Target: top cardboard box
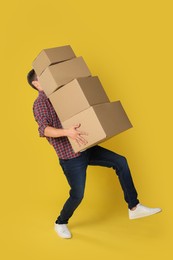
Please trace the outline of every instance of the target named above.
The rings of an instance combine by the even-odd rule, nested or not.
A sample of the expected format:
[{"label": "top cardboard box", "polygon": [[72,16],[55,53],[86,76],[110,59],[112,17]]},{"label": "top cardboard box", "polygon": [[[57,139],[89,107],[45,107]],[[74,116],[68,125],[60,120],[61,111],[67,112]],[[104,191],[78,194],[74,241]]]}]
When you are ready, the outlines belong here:
[{"label": "top cardboard box", "polygon": [[38,76],[40,76],[45,69],[50,65],[68,60],[76,57],[76,56],[72,49],[70,45],[65,45],[67,46],[64,46],[52,48],[42,50],[33,62],[32,64],[33,68]]},{"label": "top cardboard box", "polygon": [[78,57],[70,60],[66,61],[53,65],[50,66],[43,72],[39,78],[39,81],[46,95],[49,97],[49,95],[62,86],[68,83],[74,79],[76,78],[92,76],[86,64],[82,57]]}]

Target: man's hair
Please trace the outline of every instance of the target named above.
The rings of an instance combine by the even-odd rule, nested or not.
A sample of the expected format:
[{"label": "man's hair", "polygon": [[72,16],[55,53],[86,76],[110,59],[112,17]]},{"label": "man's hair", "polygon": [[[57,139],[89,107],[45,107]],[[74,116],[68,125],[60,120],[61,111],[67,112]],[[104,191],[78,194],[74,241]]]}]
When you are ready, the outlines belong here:
[{"label": "man's hair", "polygon": [[27,75],[27,80],[30,86],[35,89],[38,90],[32,83],[32,81],[33,81],[37,80],[37,76],[33,68],[30,72],[29,70],[29,73]]}]

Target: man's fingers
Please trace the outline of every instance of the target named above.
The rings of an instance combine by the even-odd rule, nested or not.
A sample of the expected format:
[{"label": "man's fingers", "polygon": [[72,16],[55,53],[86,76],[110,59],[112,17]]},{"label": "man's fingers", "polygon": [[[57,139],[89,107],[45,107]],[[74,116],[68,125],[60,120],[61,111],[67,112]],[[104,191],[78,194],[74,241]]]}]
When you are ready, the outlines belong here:
[{"label": "man's fingers", "polygon": [[81,143],[86,144],[88,143],[86,139],[85,139],[81,136],[79,137],[78,138],[78,139]]},{"label": "man's fingers", "polygon": [[82,125],[79,123],[77,124],[76,124],[73,126],[74,128],[75,129],[80,127]]},{"label": "man's fingers", "polygon": [[79,135],[88,135],[88,133],[83,131],[75,130],[77,131]]},{"label": "man's fingers", "polygon": [[76,139],[75,140],[79,147],[81,147],[81,146],[80,142]]},{"label": "man's fingers", "polygon": [[84,135],[88,135],[88,133],[87,132],[78,130],[77,128],[81,127],[81,124],[79,123],[77,124],[76,124],[73,126],[76,131],[79,133],[77,134]]},{"label": "man's fingers", "polygon": [[82,145],[86,145],[88,143],[87,140],[85,140],[82,136],[78,135],[75,140],[76,140],[79,146],[79,144]]},{"label": "man's fingers", "polygon": [[89,142],[81,135],[83,135],[87,136],[88,134],[88,133],[84,131],[80,131],[76,128],[78,128],[82,125],[80,123],[73,125],[72,129],[73,128],[75,131],[77,133],[74,133],[74,137],[72,137],[76,142],[80,148],[81,145],[85,145]]}]

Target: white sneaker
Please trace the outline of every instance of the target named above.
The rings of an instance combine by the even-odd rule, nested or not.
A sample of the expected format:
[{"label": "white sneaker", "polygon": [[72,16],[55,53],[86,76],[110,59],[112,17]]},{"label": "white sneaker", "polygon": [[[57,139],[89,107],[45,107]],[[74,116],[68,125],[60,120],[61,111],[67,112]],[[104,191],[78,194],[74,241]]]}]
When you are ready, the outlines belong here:
[{"label": "white sneaker", "polygon": [[55,222],[55,230],[61,238],[67,238],[67,239],[72,237],[72,236],[66,224],[56,224]]},{"label": "white sneaker", "polygon": [[129,218],[131,219],[135,219],[144,217],[152,215],[158,213],[162,211],[160,208],[151,208],[144,206],[139,203],[136,208],[135,210],[130,210],[129,208]]}]

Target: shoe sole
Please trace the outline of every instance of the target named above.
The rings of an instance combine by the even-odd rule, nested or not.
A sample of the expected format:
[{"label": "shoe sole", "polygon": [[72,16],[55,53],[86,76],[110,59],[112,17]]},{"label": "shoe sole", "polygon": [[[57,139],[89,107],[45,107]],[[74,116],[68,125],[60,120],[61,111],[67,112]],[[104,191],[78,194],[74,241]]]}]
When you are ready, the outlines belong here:
[{"label": "shoe sole", "polygon": [[141,218],[146,217],[157,214],[163,211],[161,210],[153,213],[152,213],[144,215],[133,217],[129,217],[130,220]]},{"label": "shoe sole", "polygon": [[55,231],[59,237],[66,239],[69,239],[73,237],[71,236],[67,236],[69,237],[61,235],[56,231],[58,230],[55,230]]}]

